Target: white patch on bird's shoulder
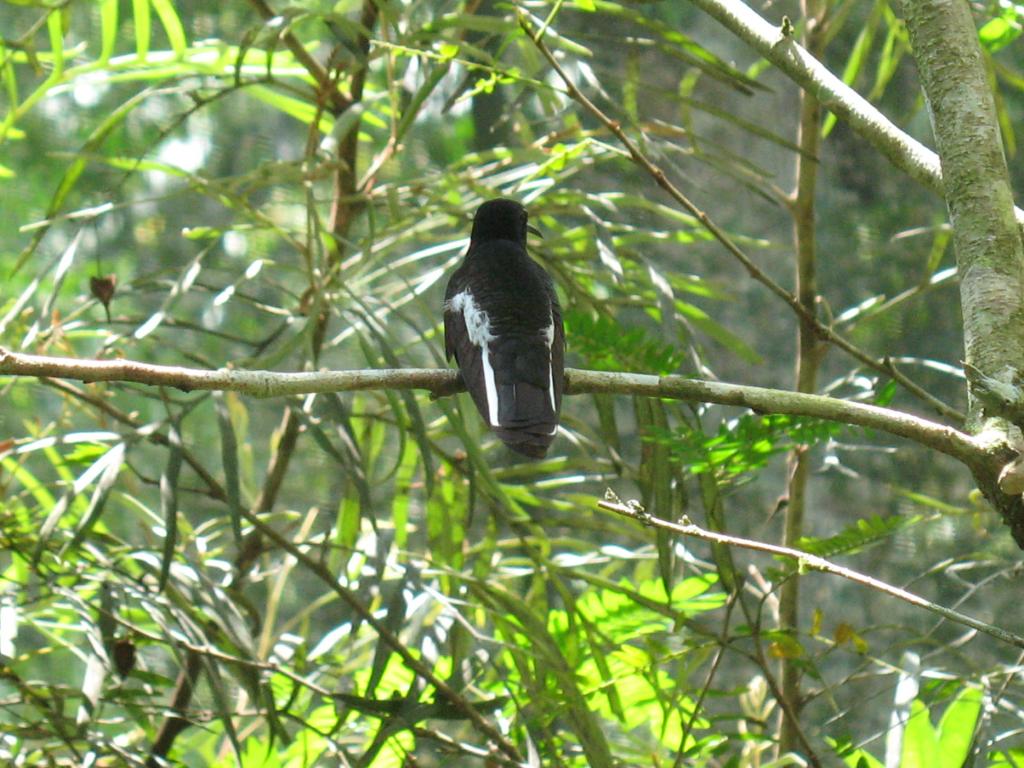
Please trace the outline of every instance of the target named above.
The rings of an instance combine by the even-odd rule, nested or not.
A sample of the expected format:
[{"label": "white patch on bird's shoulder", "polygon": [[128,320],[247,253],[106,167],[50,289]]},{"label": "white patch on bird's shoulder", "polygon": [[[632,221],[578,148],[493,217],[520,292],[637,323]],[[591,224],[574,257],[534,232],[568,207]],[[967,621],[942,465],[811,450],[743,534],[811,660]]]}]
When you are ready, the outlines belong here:
[{"label": "white patch on bird's shoulder", "polygon": [[446,308],[453,312],[462,314],[470,341],[477,346],[482,346],[489,341],[493,341],[495,337],[491,332],[489,317],[479,306],[472,295],[468,290],[463,290],[451,298],[446,304]]},{"label": "white patch on bird's shoulder", "polygon": [[491,426],[495,427],[499,426],[498,413],[498,401],[495,377],[489,354],[489,343],[496,338],[491,331],[489,317],[479,306],[472,295],[468,290],[463,290],[455,295],[445,303],[445,310],[462,314],[469,341],[481,350],[481,360],[487,404],[487,417]]}]

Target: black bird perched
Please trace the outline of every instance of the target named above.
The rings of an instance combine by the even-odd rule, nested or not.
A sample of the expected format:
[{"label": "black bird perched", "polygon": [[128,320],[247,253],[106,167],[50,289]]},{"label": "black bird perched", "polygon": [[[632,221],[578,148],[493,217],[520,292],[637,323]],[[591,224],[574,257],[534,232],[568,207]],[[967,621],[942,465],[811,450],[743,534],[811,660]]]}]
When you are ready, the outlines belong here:
[{"label": "black bird perched", "polygon": [[482,204],[475,214],[468,251],[462,265],[452,274],[445,293],[444,314],[446,357],[455,357],[464,382],[476,406],[492,430],[509,448],[532,458],[544,457],[556,434],[564,382],[564,332],[560,307],[551,278],[526,252],[527,231],[537,231],[528,225],[528,213],[516,200],[494,199]]}]

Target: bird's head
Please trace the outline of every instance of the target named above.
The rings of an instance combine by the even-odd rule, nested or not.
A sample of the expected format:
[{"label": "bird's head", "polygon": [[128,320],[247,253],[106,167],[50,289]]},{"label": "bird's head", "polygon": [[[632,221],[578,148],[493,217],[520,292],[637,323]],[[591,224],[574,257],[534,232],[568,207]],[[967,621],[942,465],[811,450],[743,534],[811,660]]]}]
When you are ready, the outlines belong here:
[{"label": "bird's head", "polygon": [[484,202],[476,211],[470,239],[475,243],[491,240],[505,239],[525,245],[528,230],[540,235],[536,229],[528,225],[528,212],[519,202],[510,199],[498,198]]}]

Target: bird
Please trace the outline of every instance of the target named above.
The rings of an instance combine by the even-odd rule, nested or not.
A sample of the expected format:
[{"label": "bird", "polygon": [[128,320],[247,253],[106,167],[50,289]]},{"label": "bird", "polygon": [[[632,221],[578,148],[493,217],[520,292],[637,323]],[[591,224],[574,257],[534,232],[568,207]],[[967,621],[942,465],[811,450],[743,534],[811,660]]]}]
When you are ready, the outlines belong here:
[{"label": "bird", "polygon": [[541,233],[528,224],[528,211],[516,200],[498,198],[483,202],[475,212],[468,249],[461,265],[452,273],[444,295],[444,327],[446,359],[455,359],[463,381],[479,413],[497,437],[513,451],[531,458],[544,458],[557,432],[564,381],[565,337],[560,304],[551,277],[526,251],[527,232]]}]

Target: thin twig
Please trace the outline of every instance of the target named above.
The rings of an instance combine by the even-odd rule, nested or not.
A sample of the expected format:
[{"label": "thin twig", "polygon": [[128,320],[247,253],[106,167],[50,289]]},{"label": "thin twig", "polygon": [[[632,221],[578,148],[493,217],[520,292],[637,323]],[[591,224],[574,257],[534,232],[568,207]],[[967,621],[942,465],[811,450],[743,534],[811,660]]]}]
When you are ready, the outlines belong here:
[{"label": "thin twig", "polygon": [[1002,642],[1024,649],[1024,637],[979,620],[926,599],[915,594],[849,568],[835,564],[819,556],[791,548],[706,530],[694,524],[684,517],[681,523],[675,523],[650,516],[637,502],[625,502],[605,499],[597,502],[598,507],[634,519],[646,525],[715,543],[752,550],[795,560],[801,571],[813,570],[836,575],[929,611],[951,621],[984,633]]},{"label": "thin twig", "polygon": [[685,760],[687,742],[690,738],[698,718],[703,709],[703,703],[707,695],[711,690],[712,683],[729,646],[728,630],[735,604],[740,595],[740,591],[734,591],[729,594],[725,607],[725,615],[722,622],[722,630],[718,639],[718,646],[710,665],[704,682],[696,699],[693,703],[690,716],[683,725],[675,760],[673,764],[675,768],[682,768]]},{"label": "thin twig", "polygon": [[[350,107],[353,101],[341,93],[327,71],[289,30],[285,30],[280,36],[295,58],[307,71],[316,82],[318,92],[327,96],[331,104],[331,113],[336,116],[340,114]],[[263,0],[248,0],[266,22],[280,16]]]},{"label": "thin twig", "polygon": [[[797,142],[801,150],[795,154],[795,183],[790,210],[793,219],[795,254],[795,295],[809,315],[816,316],[817,294],[817,260],[815,207],[821,137],[821,111],[819,102],[810,92],[800,91],[800,115]],[[811,470],[811,454],[804,445],[797,445],[789,455],[782,545],[794,547],[803,535],[808,483]],[[812,393],[817,391],[817,380],[825,348],[820,344],[815,328],[802,318],[797,327],[797,356],[794,388],[799,392]],[[827,40],[826,5],[820,0],[801,0],[801,12],[804,22],[802,35],[805,45],[818,56],[823,51]],[[783,698],[790,706],[786,709],[799,717],[802,699],[801,690],[803,666],[795,659],[783,654],[781,660],[780,686]],[[791,578],[782,583],[779,596],[778,625],[780,630],[797,632],[799,627],[800,578]],[[796,749],[798,741],[796,730],[800,725],[786,714],[779,718],[777,753],[781,755]]]},{"label": "thin twig", "polygon": [[712,219],[673,184],[662,169],[651,160],[626,133],[619,122],[611,118],[585,96],[576,86],[541,39],[535,34],[526,16],[520,13],[519,23],[565,85],[568,95],[586,109],[617,137],[635,163],[645,170],[663,190],[688,212],[734,257],[741,263],[750,276],[787,304],[802,322],[806,323],[822,339],[836,346],[866,366],[892,378],[943,416],[961,423],[965,418],[963,414],[935,397],[895,368],[887,359],[878,359],[858,347],[823,323],[792,294],[760,269],[746,253]]}]

